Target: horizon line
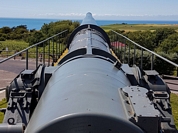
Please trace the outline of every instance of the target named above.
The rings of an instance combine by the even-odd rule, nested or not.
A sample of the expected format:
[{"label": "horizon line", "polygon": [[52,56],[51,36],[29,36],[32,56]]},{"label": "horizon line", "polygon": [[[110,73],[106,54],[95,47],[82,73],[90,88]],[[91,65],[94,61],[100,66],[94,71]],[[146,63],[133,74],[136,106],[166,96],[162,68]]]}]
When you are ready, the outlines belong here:
[{"label": "horizon line", "polygon": [[[100,20],[103,21],[101,20],[106,21],[178,21],[178,19],[95,19],[96,21]],[[32,17],[23,17],[25,18],[19,17],[0,17],[0,19],[40,19],[55,20],[74,20],[78,21],[76,20],[80,21],[84,20],[80,18],[81,19],[70,18],[72,19],[66,18],[42,18],[38,17],[40,18]]]}]

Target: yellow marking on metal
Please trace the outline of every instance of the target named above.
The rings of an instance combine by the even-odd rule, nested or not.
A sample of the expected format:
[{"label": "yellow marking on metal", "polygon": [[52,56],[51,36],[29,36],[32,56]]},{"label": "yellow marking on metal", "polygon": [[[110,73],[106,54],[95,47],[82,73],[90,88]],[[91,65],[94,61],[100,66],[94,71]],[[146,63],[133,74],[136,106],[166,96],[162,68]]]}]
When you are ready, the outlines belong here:
[{"label": "yellow marking on metal", "polygon": [[57,62],[54,63],[54,66],[58,66],[57,65],[62,58],[68,54],[68,49],[66,49],[62,54],[60,57],[57,61]]},{"label": "yellow marking on metal", "polygon": [[116,55],[112,49],[110,49],[111,54],[121,63],[121,62]]},{"label": "yellow marking on metal", "polygon": [[[66,49],[57,61],[57,62],[54,63],[54,66],[58,66],[57,65],[62,58],[68,54],[68,49]],[[111,48],[110,50],[111,54],[120,62],[121,62],[115,54]]]}]

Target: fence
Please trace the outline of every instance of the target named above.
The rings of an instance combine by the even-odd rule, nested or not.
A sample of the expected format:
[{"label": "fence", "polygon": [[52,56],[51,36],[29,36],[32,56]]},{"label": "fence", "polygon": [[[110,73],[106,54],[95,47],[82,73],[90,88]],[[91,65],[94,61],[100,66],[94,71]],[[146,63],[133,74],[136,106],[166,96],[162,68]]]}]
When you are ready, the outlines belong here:
[{"label": "fence", "polygon": [[65,39],[67,35],[67,30],[65,30],[42,41],[26,48],[27,49],[22,50],[18,52],[15,52],[15,54],[6,54],[7,58],[0,60],[0,64],[4,62],[13,58],[15,58],[14,59],[20,55],[21,57],[25,59],[26,63],[26,69],[28,69],[28,66],[29,58],[34,58],[36,63],[36,68],[39,64],[39,60],[41,65],[42,64],[43,64],[47,66],[53,65],[56,60],[60,57],[66,48],[66,43]]},{"label": "fence", "polygon": [[[112,44],[112,48],[116,55],[120,59],[122,63],[127,63],[131,66],[135,64],[138,65],[139,65],[140,68],[145,69],[149,69],[153,70],[155,64],[153,63],[156,63],[154,59],[157,58],[161,59],[162,62],[160,62],[165,64],[164,62],[168,63],[168,64],[173,66],[176,70],[178,75],[178,64],[175,63],[156,53],[146,48],[131,40],[125,36],[117,32],[112,30],[113,34],[112,41],[111,46]],[[150,67],[147,66],[151,65],[150,66]],[[138,57],[139,56],[141,57]],[[148,61],[149,60],[151,61]]]}]

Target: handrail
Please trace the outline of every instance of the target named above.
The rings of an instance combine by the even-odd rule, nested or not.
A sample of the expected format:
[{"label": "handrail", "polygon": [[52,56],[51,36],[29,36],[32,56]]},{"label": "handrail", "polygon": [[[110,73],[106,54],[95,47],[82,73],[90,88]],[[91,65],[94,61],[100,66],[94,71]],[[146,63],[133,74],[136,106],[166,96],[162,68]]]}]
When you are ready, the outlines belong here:
[{"label": "handrail", "polygon": [[18,55],[24,52],[25,52],[31,48],[32,48],[41,44],[59,35],[68,31],[69,30],[65,30],[61,32],[50,37],[46,39],[31,46],[27,47],[27,48],[20,51],[4,59],[0,61],[0,64]]},{"label": "handrail", "polygon": [[165,61],[175,66],[176,67],[178,67],[178,64],[175,63],[167,59],[152,51],[142,46],[135,42],[123,35],[115,31],[111,30],[112,32],[116,33],[116,34],[121,36],[127,40],[131,42],[142,49],[143,49],[151,53]]}]

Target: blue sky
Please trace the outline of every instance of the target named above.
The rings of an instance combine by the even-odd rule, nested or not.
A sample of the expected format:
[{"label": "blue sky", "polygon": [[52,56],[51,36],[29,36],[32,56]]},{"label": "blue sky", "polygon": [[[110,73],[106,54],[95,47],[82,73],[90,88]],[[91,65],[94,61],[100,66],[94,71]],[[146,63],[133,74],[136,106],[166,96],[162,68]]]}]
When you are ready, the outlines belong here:
[{"label": "blue sky", "polygon": [[95,19],[102,20],[178,20],[178,0],[0,0],[0,17],[13,18],[47,18],[52,19],[50,18],[59,19],[83,19],[87,12],[91,12]]}]

